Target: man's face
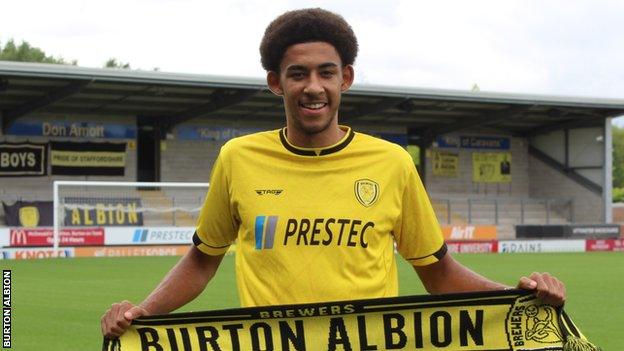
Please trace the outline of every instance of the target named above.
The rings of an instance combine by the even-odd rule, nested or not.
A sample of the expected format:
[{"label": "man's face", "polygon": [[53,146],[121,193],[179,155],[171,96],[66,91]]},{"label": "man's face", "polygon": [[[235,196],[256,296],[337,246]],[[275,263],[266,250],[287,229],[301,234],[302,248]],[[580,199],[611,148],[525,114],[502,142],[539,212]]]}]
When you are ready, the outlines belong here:
[{"label": "man's face", "polygon": [[353,81],[353,68],[349,65],[343,67],[340,57],[336,50],[332,45],[325,42],[311,42],[292,45],[286,50],[280,65],[280,73],[269,72],[267,78],[270,89],[277,94],[283,96],[289,133],[298,133],[309,136],[322,133],[337,125],[337,115],[340,103],[341,93],[349,88]]}]

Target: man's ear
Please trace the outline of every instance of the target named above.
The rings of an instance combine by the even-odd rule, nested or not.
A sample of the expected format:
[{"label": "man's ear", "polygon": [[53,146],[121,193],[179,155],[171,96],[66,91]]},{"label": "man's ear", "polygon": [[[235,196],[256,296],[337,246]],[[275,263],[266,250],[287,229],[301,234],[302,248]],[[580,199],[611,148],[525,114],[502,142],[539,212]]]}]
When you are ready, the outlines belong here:
[{"label": "man's ear", "polygon": [[283,90],[280,83],[279,75],[277,72],[273,71],[269,71],[267,74],[267,84],[269,88],[275,95],[282,96],[283,94]]},{"label": "man's ear", "polygon": [[341,91],[344,92],[348,90],[352,85],[354,80],[354,69],[352,65],[347,65],[342,68],[342,75],[343,81],[341,85]]}]

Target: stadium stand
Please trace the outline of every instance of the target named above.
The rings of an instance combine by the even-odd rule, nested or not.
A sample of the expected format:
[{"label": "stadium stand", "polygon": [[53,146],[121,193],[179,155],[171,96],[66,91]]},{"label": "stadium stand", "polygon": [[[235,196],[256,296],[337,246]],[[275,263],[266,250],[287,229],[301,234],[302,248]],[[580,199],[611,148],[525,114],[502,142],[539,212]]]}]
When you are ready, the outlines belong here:
[{"label": "stadium stand", "polygon": [[[497,226],[499,238],[515,238],[514,226],[520,224],[607,223],[611,221],[610,185],[610,118],[624,114],[624,101],[575,97],[525,95],[397,87],[355,86],[343,98],[340,121],[356,129],[402,145],[416,145],[422,151],[414,157],[441,224]],[[16,201],[52,201],[52,181],[57,180],[207,182],[220,148],[230,138],[257,131],[279,128],[283,123],[283,109],[280,99],[267,90],[263,79],[69,67],[54,65],[0,62],[0,109],[2,113],[0,147],[21,143],[46,145],[47,162],[43,173],[36,176],[7,176],[0,178],[0,201],[11,204]],[[202,204],[204,192],[196,189],[163,189],[157,190],[91,192],[85,189],[79,196],[140,198],[146,226],[169,226],[192,227],[196,219],[196,211]],[[79,175],[53,174],[50,158],[50,142],[70,142],[85,145],[112,143],[125,145],[122,175]],[[475,180],[475,154],[504,156],[506,179]],[[444,154],[448,159],[446,174],[439,174],[437,157]],[[0,207],[0,227],[4,222],[4,213]]]}]

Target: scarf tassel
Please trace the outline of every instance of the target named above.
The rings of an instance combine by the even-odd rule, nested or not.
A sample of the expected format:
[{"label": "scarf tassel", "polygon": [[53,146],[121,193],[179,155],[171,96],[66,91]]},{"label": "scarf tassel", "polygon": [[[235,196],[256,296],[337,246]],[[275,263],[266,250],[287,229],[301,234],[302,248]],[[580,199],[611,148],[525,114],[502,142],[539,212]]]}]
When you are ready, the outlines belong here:
[{"label": "scarf tassel", "polygon": [[563,344],[563,351],[602,351],[602,348],[596,346],[587,340],[587,338],[583,335],[570,318],[563,310],[559,310],[559,318],[560,326],[562,331],[565,336],[565,340]]}]

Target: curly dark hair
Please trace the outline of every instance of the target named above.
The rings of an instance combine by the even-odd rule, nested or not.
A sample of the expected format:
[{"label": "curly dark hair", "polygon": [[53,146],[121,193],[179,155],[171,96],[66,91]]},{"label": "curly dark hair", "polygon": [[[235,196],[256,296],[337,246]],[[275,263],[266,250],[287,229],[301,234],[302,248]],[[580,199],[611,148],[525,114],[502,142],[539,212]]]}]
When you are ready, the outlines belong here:
[{"label": "curly dark hair", "polygon": [[349,65],[354,63],[358,50],[358,45],[356,37],[351,27],[342,16],[329,11],[318,8],[310,8],[290,11],[279,16],[268,25],[260,45],[261,62],[264,70],[279,72],[279,67],[284,54],[288,47],[295,44],[318,41],[326,42],[335,47],[341,59],[343,65]]}]

